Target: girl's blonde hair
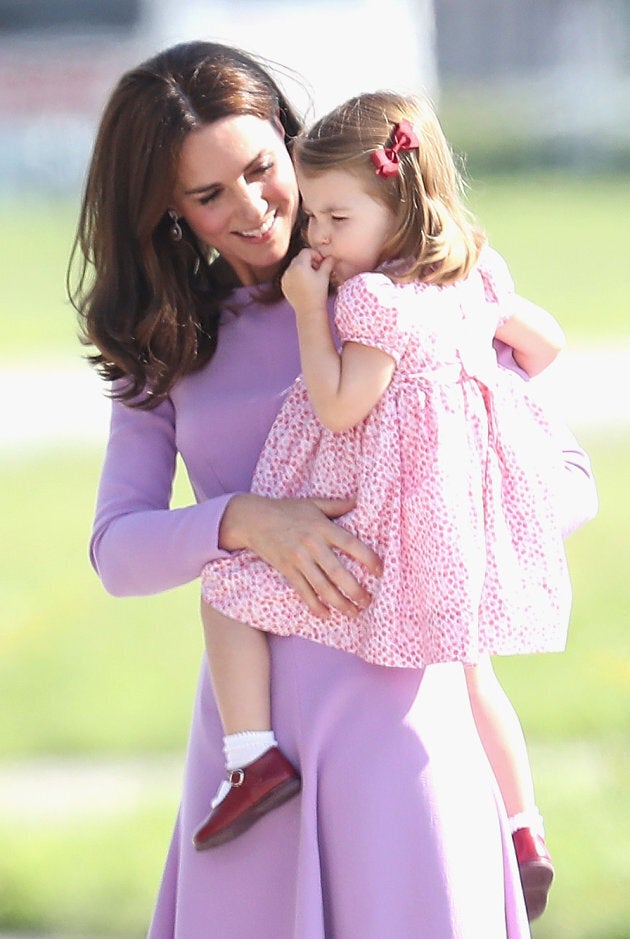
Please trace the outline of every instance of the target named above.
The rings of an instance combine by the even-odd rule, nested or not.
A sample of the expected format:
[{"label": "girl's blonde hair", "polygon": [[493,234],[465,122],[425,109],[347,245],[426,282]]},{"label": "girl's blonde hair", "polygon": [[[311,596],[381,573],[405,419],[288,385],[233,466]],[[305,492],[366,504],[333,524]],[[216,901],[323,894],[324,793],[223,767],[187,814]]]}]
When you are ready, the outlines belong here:
[{"label": "girl's blonde hair", "polygon": [[[307,176],[319,175],[332,169],[341,169],[358,174],[370,194],[388,207],[397,217],[397,232],[384,247],[380,262],[402,259],[410,263],[405,268],[405,276],[444,285],[464,278],[476,263],[485,238],[464,203],[464,183],[434,110],[425,98],[382,91],[355,96],[322,118],[296,139],[293,152],[298,169]],[[403,120],[411,122],[419,142],[418,148],[399,153],[398,173],[388,179],[378,175],[371,154],[391,145],[394,128]]]}]

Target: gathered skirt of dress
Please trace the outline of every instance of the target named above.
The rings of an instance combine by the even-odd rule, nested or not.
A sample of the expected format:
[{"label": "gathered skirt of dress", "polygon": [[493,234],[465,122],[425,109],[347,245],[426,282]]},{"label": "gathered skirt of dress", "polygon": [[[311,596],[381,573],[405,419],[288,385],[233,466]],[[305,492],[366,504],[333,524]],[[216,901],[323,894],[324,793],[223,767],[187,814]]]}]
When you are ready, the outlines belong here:
[{"label": "gathered skirt of dress", "polygon": [[469,939],[525,939],[530,936],[515,857],[504,809],[471,715],[463,670],[459,663],[432,665],[423,670],[388,668],[370,664],[353,655],[297,637],[271,637],[273,725],[281,747],[302,773],[303,791],[231,843],[199,853],[192,847],[192,833],[209,810],[209,801],[224,773],[220,724],[204,663],[191,732],[182,802],[148,939]]},{"label": "gathered skirt of dress", "polygon": [[370,606],[355,619],[332,609],[325,621],[310,612],[282,574],[248,549],[211,561],[202,572],[203,600],[229,617],[281,636],[298,635],[357,655],[373,664],[414,668],[441,662],[477,663],[481,655],[509,655],[564,650],[571,603],[571,590],[557,507],[561,467],[554,436],[535,400],[524,394],[522,380],[503,371],[490,387],[470,377],[458,366],[442,369],[449,379],[407,375],[399,369],[384,395],[362,423],[338,434],[323,427],[315,417],[305,384],[298,378],[270,431],[253,479],[252,491],[267,497],[356,497],[356,508],[336,521],[374,549],[384,563],[383,576],[376,578],[349,556],[342,562],[373,597]]}]

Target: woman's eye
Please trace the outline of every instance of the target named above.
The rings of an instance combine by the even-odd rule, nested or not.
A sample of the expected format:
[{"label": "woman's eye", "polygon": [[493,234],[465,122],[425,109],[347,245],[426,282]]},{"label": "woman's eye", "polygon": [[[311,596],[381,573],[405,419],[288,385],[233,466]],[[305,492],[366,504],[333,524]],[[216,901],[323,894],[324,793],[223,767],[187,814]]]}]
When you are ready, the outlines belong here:
[{"label": "woman's eye", "polygon": [[199,200],[199,204],[203,206],[207,205],[207,204],[216,200],[220,194],[220,190],[216,190],[209,193],[203,196]]},{"label": "woman's eye", "polygon": [[273,168],[273,162],[269,161],[262,164],[257,167],[252,171],[251,176],[260,176],[264,175]]},{"label": "woman's eye", "polygon": [[335,222],[342,222],[346,220],[347,220],[346,217],[335,216],[331,216],[332,220]]}]

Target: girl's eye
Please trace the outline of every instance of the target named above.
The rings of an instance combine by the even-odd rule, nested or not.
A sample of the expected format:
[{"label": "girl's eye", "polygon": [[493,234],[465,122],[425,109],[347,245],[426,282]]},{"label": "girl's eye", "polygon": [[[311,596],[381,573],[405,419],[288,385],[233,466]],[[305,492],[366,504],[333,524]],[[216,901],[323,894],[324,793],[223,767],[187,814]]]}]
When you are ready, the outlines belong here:
[{"label": "girl's eye", "polygon": [[346,217],[336,216],[331,216],[331,217],[334,222],[342,222],[348,219]]}]

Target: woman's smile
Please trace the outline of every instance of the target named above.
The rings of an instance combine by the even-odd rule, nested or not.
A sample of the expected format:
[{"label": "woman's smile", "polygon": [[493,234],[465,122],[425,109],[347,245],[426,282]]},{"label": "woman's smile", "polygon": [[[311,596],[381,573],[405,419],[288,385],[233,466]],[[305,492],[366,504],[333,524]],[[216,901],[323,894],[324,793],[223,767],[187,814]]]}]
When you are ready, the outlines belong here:
[{"label": "woman's smile", "polygon": [[275,209],[263,222],[259,228],[251,230],[238,232],[241,236],[250,240],[255,240],[260,243],[264,242],[267,239],[272,237],[272,229],[276,220],[277,213]]}]

